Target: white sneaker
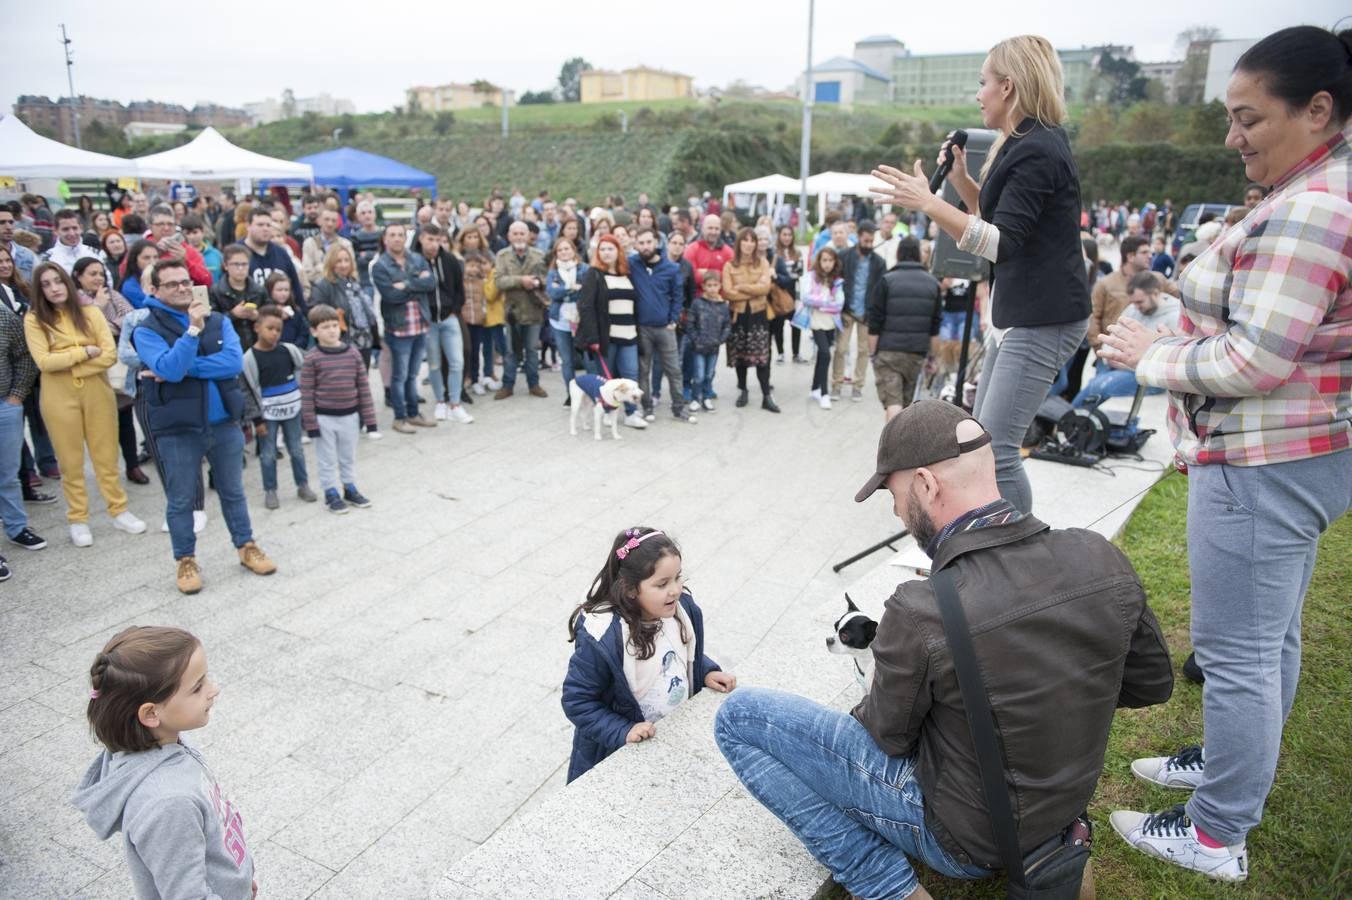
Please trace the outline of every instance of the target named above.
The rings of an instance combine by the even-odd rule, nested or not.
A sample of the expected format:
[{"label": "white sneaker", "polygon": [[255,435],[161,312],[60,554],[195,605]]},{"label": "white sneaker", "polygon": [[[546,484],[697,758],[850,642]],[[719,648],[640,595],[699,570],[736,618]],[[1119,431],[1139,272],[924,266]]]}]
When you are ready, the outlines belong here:
[{"label": "white sneaker", "polygon": [[208,518],[204,510],[193,510],[193,527],[195,535],[203,532],[207,524]]},{"label": "white sneaker", "polygon": [[818,404],[821,409],[829,410],[832,406],[832,402],[830,396],[818,394]]},{"label": "white sneaker", "polygon": [[648,410],[643,413],[643,417],[645,421],[650,422],[654,422],[656,418],[655,410]]},{"label": "white sneaker", "polygon": [[1149,814],[1133,811],[1115,811],[1110,814],[1111,826],[1126,842],[1139,851],[1220,881],[1241,882],[1246,880],[1248,873],[1247,848],[1242,844],[1232,847],[1210,848],[1200,842],[1194,825],[1186,814],[1183,805],[1179,804],[1164,812]]},{"label": "white sneaker", "polygon": [[140,534],[146,532],[146,523],[137,517],[129,511],[125,511],[113,518],[113,526],[117,529],[132,534]]},{"label": "white sneaker", "polygon": [[503,386],[503,382],[500,380],[489,378],[485,381],[484,385],[486,389],[494,391],[500,390]]},{"label": "white sneaker", "polygon": [[462,405],[457,405],[450,408],[447,417],[452,422],[466,424],[474,422],[474,417],[466,411]]},{"label": "white sneaker", "polygon": [[72,543],[77,547],[90,547],[93,543],[93,536],[87,524],[83,523],[73,523],[69,526],[69,530]]},{"label": "white sneaker", "polygon": [[485,386],[480,382],[475,382],[470,387],[470,392],[478,396],[482,396],[486,394]]},{"label": "white sneaker", "polygon": [[641,413],[637,411],[628,415],[622,420],[622,424],[629,427],[641,430],[646,429],[648,425]]},{"label": "white sneaker", "polygon": [[1136,777],[1153,784],[1166,788],[1192,790],[1198,787],[1202,782],[1204,773],[1204,752],[1202,747],[1194,745],[1183,748],[1176,755],[1135,759],[1131,765],[1131,770]]},{"label": "white sneaker", "polygon": [[442,402],[438,402],[435,406],[434,413],[434,419],[440,421],[446,421],[448,417],[448,407],[446,403]]},{"label": "white sneaker", "polygon": [[697,400],[692,400],[687,404],[687,408],[692,412],[697,412],[701,410],[701,403]]},{"label": "white sneaker", "polygon": [[301,440],[302,445],[307,445],[312,443],[312,440],[308,434],[303,433]]},{"label": "white sneaker", "polygon": [[820,400],[822,393],[820,389],[815,389],[815,388],[810,391],[810,398],[814,400]]},{"label": "white sneaker", "polygon": [[373,441],[382,439],[384,435],[379,431],[367,431],[366,434],[366,438]]}]

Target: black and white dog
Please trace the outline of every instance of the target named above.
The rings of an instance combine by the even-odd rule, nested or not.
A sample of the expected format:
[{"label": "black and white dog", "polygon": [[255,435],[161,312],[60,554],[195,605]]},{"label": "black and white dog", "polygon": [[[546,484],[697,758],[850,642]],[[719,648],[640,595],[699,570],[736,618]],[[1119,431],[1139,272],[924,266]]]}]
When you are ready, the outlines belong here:
[{"label": "black and white dog", "polygon": [[855,677],[862,689],[868,691],[872,681],[874,661],[870,646],[876,635],[877,623],[858,609],[847,593],[845,597],[848,610],[835,622],[832,635],[826,638],[828,653],[854,656]]}]

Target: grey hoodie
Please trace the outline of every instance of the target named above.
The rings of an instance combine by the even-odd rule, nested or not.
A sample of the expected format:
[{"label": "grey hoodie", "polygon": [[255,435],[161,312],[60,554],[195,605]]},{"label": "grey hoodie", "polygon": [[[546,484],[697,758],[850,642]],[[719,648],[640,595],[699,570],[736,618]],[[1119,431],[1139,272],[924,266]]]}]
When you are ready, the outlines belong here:
[{"label": "grey hoodie", "polygon": [[111,752],[104,750],[87,771],[71,800],[101,840],[121,830],[137,897],[143,900],[198,900],[247,900],[251,897],[254,865],[244,841],[241,815],[224,794],[199,753],[180,743],[141,752]]}]

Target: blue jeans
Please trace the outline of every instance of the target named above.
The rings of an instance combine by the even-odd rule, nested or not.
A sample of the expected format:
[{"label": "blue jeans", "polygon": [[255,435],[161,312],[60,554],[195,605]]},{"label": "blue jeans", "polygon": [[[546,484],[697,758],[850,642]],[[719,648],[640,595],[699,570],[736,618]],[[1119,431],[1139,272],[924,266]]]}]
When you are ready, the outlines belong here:
[{"label": "blue jeans", "polygon": [[681,337],[679,348],[682,356],[682,379],[684,400],[699,399],[694,396],[695,382],[694,378],[695,354],[690,336],[686,334]]},{"label": "blue jeans", "polygon": [[[1096,376],[1074,397],[1073,406],[1082,407],[1089,397],[1096,395],[1104,399],[1115,397],[1135,396],[1138,385],[1134,371],[1113,369],[1105,363],[1100,362],[1096,364]],[[1151,387],[1146,390],[1147,396],[1162,393],[1164,389]],[[1054,385],[1053,393],[1056,393]]]},{"label": "blue jeans", "polygon": [[24,442],[24,405],[14,405],[0,400],[0,460],[8,460],[5,470],[0,470],[0,517],[7,537],[14,537],[27,528],[28,524],[18,472],[18,462]]},{"label": "blue jeans", "polygon": [[259,453],[260,467],[264,491],[277,491],[277,446],[280,432],[290,458],[293,478],[297,487],[307,484],[308,476],[302,441],[303,430],[301,416],[298,414],[289,419],[278,421],[267,421],[267,434],[260,440]]},{"label": "blue jeans", "polygon": [[944,876],[968,879],[988,877],[988,870],[957,862],[926,828],[923,798],[914,772],[914,757],[887,756],[853,717],[789,693],[743,687],[729,696],[718,711],[714,729],[716,744],[748,791],[782,820],[839,884],[859,897],[907,897],[919,884],[909,857],[917,858]]},{"label": "blue jeans", "polygon": [[1294,701],[1301,664],[1301,616],[1304,597],[1312,576],[1321,534],[1352,507],[1352,450],[1290,462],[1254,466],[1196,465],[1189,468],[1187,534],[1192,589],[1191,632],[1197,661],[1207,677],[1202,689],[1205,748],[1205,777],[1186,805],[1188,815],[1213,837],[1228,845],[1244,842],[1247,832],[1258,824],[1275,775],[1284,724]]},{"label": "blue jeans", "polygon": [[385,338],[386,351],[391,354],[391,399],[396,420],[419,416],[418,406],[417,375],[423,360],[426,334],[410,337],[399,337],[387,334]]},{"label": "blue jeans", "polygon": [[560,330],[550,326],[560,359],[565,396],[568,396],[570,386],[575,377],[574,364],[574,337],[571,329]]},{"label": "blue jeans", "polygon": [[238,548],[254,539],[242,482],[243,435],[237,421],[225,421],[195,432],[160,435],[156,440],[156,448],[163,465],[167,501],[166,516],[175,560],[195,555],[196,536],[193,529],[193,509],[203,458],[207,461],[223,515],[234,546]]},{"label": "blue jeans", "polygon": [[[606,362],[613,378],[624,378],[638,382],[638,344],[621,345],[614,343],[609,343],[606,350]],[[624,403],[626,416],[632,414],[637,410],[637,405],[630,403]]]},{"label": "blue jeans", "polygon": [[699,401],[714,398],[712,383],[716,372],[719,354],[715,352],[711,354],[702,354],[693,351],[691,355],[693,371],[690,378],[691,386],[687,393],[687,399]]},{"label": "blue jeans", "polygon": [[[501,348],[504,356],[504,372],[502,380],[504,388],[512,389],[515,384],[519,360],[524,363],[526,379],[529,388],[539,385],[539,362],[538,347],[541,324],[527,324],[513,323],[507,326],[513,331],[510,339],[505,341],[505,347]],[[522,355],[521,361],[517,356],[518,347]]]},{"label": "blue jeans", "polygon": [[[941,340],[961,341],[967,316],[966,312],[942,312],[939,336]],[[980,315],[974,311],[971,335],[971,339],[978,339],[980,335]]]},{"label": "blue jeans", "polygon": [[[447,402],[453,405],[460,405],[463,384],[464,364],[464,353],[459,321],[454,315],[444,320],[433,324],[427,336],[427,361],[435,400],[439,403]],[[441,362],[443,353],[448,363],[447,385],[442,383]]]}]

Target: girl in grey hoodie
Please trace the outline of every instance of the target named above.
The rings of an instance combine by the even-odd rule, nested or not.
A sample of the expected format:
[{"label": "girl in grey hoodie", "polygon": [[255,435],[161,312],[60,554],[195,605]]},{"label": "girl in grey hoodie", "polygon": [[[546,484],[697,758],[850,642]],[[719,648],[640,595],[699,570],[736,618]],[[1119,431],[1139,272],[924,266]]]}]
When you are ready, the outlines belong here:
[{"label": "girl in grey hoodie", "polygon": [[181,732],[206,726],[218,689],[208,676],[204,648],[194,636],[181,629],[137,626],[117,633],[97,656],[91,670],[91,690],[87,714],[96,737],[106,748],[89,768],[71,800],[101,840],[121,830],[137,897],[145,900],[204,898],[211,900],[249,900],[256,892],[253,861],[244,841],[241,815],[227,798],[200,754],[179,741]]}]

